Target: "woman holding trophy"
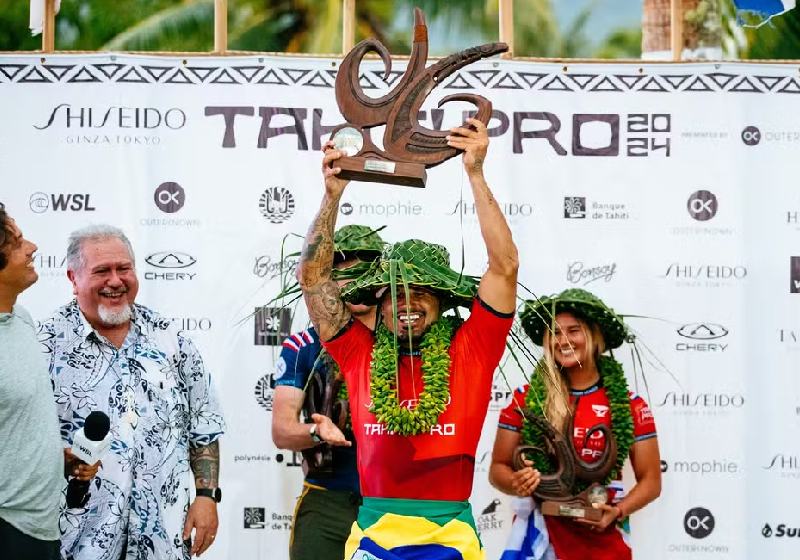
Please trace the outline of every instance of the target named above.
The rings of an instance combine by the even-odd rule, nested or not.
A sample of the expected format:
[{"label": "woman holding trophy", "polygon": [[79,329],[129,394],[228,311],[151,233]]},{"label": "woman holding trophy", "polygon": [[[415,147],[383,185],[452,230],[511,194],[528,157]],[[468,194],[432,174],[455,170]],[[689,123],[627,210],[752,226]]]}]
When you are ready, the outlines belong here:
[{"label": "woman holding trophy", "polygon": [[[522,557],[572,559],[630,559],[631,551],[628,541],[628,517],[658,497],[661,490],[660,455],[652,413],[642,398],[630,393],[621,364],[605,352],[619,347],[628,337],[628,330],[622,319],[593,294],[581,289],[569,289],[555,296],[526,301],[520,316],[524,330],[534,343],[543,347],[544,352],[527,385],[516,390],[511,404],[501,412],[489,477],[492,484],[503,492],[523,498],[513,505],[517,514],[528,528],[511,549],[527,548]],[[629,456],[637,483],[625,494],[621,484],[622,465]]]}]

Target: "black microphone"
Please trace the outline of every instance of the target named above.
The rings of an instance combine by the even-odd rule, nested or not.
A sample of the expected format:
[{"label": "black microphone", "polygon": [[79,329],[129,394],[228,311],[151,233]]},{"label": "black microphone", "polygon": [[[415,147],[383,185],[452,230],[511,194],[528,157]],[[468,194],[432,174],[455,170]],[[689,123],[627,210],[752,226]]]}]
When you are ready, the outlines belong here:
[{"label": "black microphone", "polygon": [[[87,416],[83,427],[76,432],[73,438],[72,452],[82,463],[92,465],[98,462],[110,445],[112,439],[109,434],[110,428],[110,419],[104,412],[94,411]],[[88,492],[91,481],[82,481],[76,478],[71,478],[68,483],[66,498],[66,504],[68,508],[81,508],[85,506],[90,496]]]}]

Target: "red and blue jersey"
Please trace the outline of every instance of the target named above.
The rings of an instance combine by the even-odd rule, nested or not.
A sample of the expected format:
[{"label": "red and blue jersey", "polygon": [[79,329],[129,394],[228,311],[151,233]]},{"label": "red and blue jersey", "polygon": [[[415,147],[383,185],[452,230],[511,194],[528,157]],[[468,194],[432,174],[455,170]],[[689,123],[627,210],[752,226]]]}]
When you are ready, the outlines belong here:
[{"label": "red and blue jersey", "polygon": [[[353,429],[358,446],[358,465],[363,496],[372,497],[462,501],[469,498],[472,488],[476,449],[489,403],[493,375],[505,348],[505,342],[514,314],[501,314],[476,298],[473,303],[470,316],[454,333],[450,348],[450,402],[429,433],[407,436],[397,435],[388,431],[370,411],[370,364],[374,341],[373,333],[357,321],[324,345],[339,365],[347,383]],[[400,355],[398,395],[402,406],[414,407],[423,387],[420,355]]]},{"label": "red and blue jersey", "polygon": [[[550,541],[559,560],[577,560],[587,558],[602,560],[631,560],[631,551],[620,531],[612,524],[606,531],[596,532],[565,517],[545,516]],[[585,390],[579,391],[571,390],[571,403],[574,408],[574,431],[572,435],[575,449],[583,460],[589,463],[597,462],[605,446],[605,435],[597,431],[586,440],[587,430],[601,423],[611,428],[611,417],[608,397],[605,388],[597,384]],[[630,405],[633,421],[635,442],[657,437],[653,415],[647,403],[639,396],[630,394]],[[516,389],[510,404],[500,413],[499,428],[521,432],[523,423],[522,408],[524,408],[529,385]],[[609,489],[609,498],[614,501],[616,493],[613,483]]]}]

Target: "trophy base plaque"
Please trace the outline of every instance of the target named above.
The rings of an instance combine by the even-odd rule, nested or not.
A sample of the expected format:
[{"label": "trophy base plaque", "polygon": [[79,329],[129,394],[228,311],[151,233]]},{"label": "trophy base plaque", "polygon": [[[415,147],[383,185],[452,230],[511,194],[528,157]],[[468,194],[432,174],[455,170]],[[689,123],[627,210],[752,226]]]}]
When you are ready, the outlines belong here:
[{"label": "trophy base plaque", "polygon": [[425,164],[402,162],[395,162],[365,157],[348,157],[344,156],[335,162],[335,166],[341,168],[341,172],[337,176],[342,179],[359,181],[384,183],[421,188],[425,186],[427,176]]},{"label": "trophy base plaque", "polygon": [[594,508],[590,505],[588,506],[578,501],[570,502],[543,501],[541,504],[541,510],[543,515],[566,517],[580,518],[592,521],[598,521],[602,518],[603,510]]}]

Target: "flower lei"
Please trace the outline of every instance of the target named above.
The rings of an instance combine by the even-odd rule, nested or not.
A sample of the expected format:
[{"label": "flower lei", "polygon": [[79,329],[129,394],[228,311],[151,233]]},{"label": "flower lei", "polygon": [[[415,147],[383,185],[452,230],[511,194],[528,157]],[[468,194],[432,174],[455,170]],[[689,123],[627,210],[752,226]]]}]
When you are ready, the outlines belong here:
[{"label": "flower lei", "polygon": [[[611,416],[611,432],[617,443],[617,455],[615,467],[601,484],[607,485],[620,474],[634,439],[633,431],[634,427],[630,407],[629,389],[621,364],[611,357],[600,356],[597,365],[601,380],[609,400]],[[529,390],[526,397],[526,406],[534,415],[545,417],[542,405],[545,401],[546,391],[542,371],[538,371],[531,376]],[[525,444],[546,448],[541,431],[533,424],[524,419],[522,431],[522,439]],[[535,468],[544,474],[554,473],[555,467],[551,456],[544,452],[535,452],[528,455],[534,463]],[[584,481],[576,481],[576,485],[580,491],[589,486]]]},{"label": "flower lei", "polygon": [[451,362],[449,352],[452,336],[457,327],[461,324],[461,320],[455,317],[443,317],[433,323],[419,345],[422,359],[423,389],[419,395],[417,405],[413,410],[400,405],[398,397],[397,365],[398,353],[394,335],[382,323],[377,330],[372,355],[370,377],[370,394],[372,402],[370,410],[376,417],[377,422],[383,424],[393,433],[404,436],[408,436],[428,432],[437,422],[440,414],[446,409],[449,399],[449,379]]}]

